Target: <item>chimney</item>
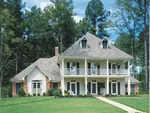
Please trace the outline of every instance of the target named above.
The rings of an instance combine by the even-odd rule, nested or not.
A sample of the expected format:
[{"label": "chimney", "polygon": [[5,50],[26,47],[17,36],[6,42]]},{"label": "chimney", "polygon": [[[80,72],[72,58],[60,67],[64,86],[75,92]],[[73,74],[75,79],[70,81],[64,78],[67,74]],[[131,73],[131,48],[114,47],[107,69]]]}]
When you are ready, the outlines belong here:
[{"label": "chimney", "polygon": [[55,56],[58,56],[59,54],[59,48],[57,47],[55,47]]}]

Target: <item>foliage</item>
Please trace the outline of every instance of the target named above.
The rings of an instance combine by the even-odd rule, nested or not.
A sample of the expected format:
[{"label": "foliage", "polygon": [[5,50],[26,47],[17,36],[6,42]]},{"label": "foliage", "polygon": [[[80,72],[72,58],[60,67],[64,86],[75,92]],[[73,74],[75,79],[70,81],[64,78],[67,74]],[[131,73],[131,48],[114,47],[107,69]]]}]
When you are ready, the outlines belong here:
[{"label": "foliage", "polygon": [[1,94],[2,98],[12,97],[12,92],[11,85],[7,85],[7,86],[4,87],[3,85],[2,90],[2,96]]},{"label": "foliage", "polygon": [[25,93],[23,89],[24,88],[20,88],[18,94],[19,97],[23,97],[27,95]]},{"label": "foliage", "polygon": [[31,96],[29,92],[27,96],[30,97]]},{"label": "foliage", "polygon": [[37,95],[38,96],[40,96],[39,92]]},{"label": "foliage", "polygon": [[96,35],[100,38],[104,38],[102,37],[107,36],[109,35],[106,33],[105,27],[106,29],[106,25],[107,17],[108,17],[110,12],[106,12],[108,11],[104,10],[104,7],[101,0],[90,0],[86,8],[85,14],[87,19],[88,19],[93,27],[93,30],[92,28],[91,32]]},{"label": "foliage", "polygon": [[56,90],[52,88],[53,89],[48,89],[47,94],[49,96],[53,96],[53,92]]},{"label": "foliage", "polygon": [[62,95],[61,90],[54,90],[53,95],[56,97],[61,97]]},{"label": "foliage", "polygon": [[43,93],[43,96],[46,96],[46,93]]},{"label": "foliage", "polygon": [[34,96],[36,96],[35,92],[33,95]]}]

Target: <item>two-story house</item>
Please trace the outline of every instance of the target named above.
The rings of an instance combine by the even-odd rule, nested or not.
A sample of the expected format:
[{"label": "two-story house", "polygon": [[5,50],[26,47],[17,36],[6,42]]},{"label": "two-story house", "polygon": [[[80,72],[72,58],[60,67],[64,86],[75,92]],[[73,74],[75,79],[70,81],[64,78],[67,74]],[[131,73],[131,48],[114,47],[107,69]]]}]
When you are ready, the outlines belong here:
[{"label": "two-story house", "polygon": [[14,97],[18,91],[20,87],[23,87],[26,93],[34,94],[34,93],[38,94],[39,92],[41,95],[45,92],[50,88],[58,88],[62,90],[63,96],[65,90],[69,91],[73,95],[85,95],[89,94],[96,95],[103,95],[107,94],[118,95],[125,95],[125,79],[127,82],[127,91],[129,96],[130,94],[130,61],[133,57],[117,48],[111,44],[107,38],[101,39],[89,33],[88,33],[77,41],[70,47],[60,55],[58,55],[58,48],[55,48],[55,56],[51,58],[42,58],[38,60],[32,64],[24,70],[15,76],[11,79],[12,83],[12,92]]}]

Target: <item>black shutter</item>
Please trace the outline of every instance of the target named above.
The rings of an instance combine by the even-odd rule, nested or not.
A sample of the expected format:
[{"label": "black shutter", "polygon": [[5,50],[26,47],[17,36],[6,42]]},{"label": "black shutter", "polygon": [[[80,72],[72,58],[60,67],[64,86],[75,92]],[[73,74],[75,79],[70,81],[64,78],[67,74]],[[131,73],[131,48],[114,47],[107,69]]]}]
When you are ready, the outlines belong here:
[{"label": "black shutter", "polygon": [[67,62],[67,69],[70,68],[70,62]]},{"label": "black shutter", "polygon": [[77,62],[77,75],[81,74],[80,73],[79,68],[79,62]]},{"label": "black shutter", "polygon": [[80,95],[80,84],[81,83],[77,82],[77,95]]},{"label": "black shutter", "polygon": [[118,95],[120,95],[120,82],[118,82]]},{"label": "black shutter", "polygon": [[100,95],[100,82],[98,82],[98,88],[97,86],[98,90],[97,88],[98,92],[98,95]]},{"label": "black shutter", "polygon": [[67,91],[71,90],[70,89],[70,82],[67,82]]},{"label": "black shutter", "polygon": [[88,82],[88,93],[92,94],[91,93],[91,84],[92,83]]},{"label": "black shutter", "polygon": [[100,74],[100,62],[97,67],[98,68],[97,73],[99,76]]},{"label": "black shutter", "polygon": [[111,82],[109,82],[109,94],[111,94]]},{"label": "black shutter", "polygon": [[91,67],[91,63],[88,63],[88,75],[91,75],[91,69],[90,71]]}]

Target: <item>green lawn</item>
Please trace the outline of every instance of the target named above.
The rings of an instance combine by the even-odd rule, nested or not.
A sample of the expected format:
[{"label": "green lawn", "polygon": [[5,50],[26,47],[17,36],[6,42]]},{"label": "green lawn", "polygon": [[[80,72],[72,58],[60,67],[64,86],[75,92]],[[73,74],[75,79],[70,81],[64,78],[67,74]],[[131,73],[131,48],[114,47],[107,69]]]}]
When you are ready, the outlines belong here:
[{"label": "green lawn", "polygon": [[140,97],[114,97],[108,98],[115,101],[129,106],[142,111],[149,113],[149,95],[140,95]]},{"label": "green lawn", "polygon": [[95,98],[61,98],[43,97],[27,97],[23,98],[13,98],[0,100],[0,113],[125,113],[125,111],[103,102]]}]

